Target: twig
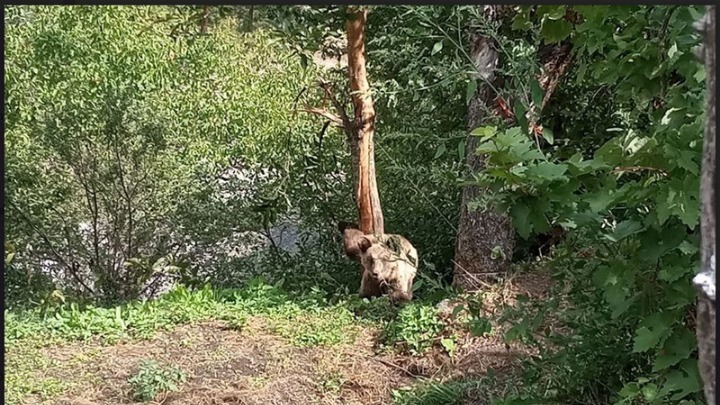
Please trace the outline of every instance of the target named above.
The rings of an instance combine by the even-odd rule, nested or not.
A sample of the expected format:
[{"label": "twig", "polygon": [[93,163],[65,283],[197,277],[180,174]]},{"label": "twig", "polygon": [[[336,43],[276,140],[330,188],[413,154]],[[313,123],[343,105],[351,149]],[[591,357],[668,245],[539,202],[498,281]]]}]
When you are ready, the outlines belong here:
[{"label": "twig", "polygon": [[206,34],[207,32],[208,22],[208,18],[210,13],[209,6],[205,5],[203,9],[203,12],[201,26],[201,34]]},{"label": "twig", "polygon": [[421,377],[398,365],[380,358],[370,357],[372,356],[366,356],[367,358],[375,360],[385,365],[396,369],[401,371],[405,373],[409,376],[417,379]]},{"label": "twig", "polygon": [[90,294],[94,294],[93,289],[86,285],[75,271],[74,267],[67,263],[67,262],[54,247],[49,239],[25,214],[12,201],[12,200],[7,199],[8,204],[18,212],[22,218],[30,227],[34,229],[43,240],[56,258],[59,263],[65,267],[81,286],[85,288]]},{"label": "twig", "polygon": [[329,83],[319,78],[318,84],[325,92],[330,99],[341,119],[346,132],[351,137],[353,126],[352,121],[350,120],[344,107],[340,104],[338,100],[332,92]]},{"label": "twig", "polygon": [[344,124],[342,119],[338,116],[327,111],[322,109],[306,106],[306,107],[300,110],[300,111],[318,115],[323,117],[327,119],[332,122],[335,126],[340,128],[344,128]]},{"label": "twig", "polygon": [[667,176],[667,172],[661,169],[651,167],[639,166],[630,166],[626,167],[616,167],[610,172],[615,173],[632,172],[649,171],[656,172],[662,176]]},{"label": "twig", "polygon": [[[491,284],[479,279],[473,274],[468,271],[462,266],[458,264],[455,260],[451,260],[456,266],[462,270],[465,274],[471,278],[476,282],[481,285],[488,288],[492,288]],[[491,275],[496,275],[499,273],[482,273],[488,275],[493,274]]]}]

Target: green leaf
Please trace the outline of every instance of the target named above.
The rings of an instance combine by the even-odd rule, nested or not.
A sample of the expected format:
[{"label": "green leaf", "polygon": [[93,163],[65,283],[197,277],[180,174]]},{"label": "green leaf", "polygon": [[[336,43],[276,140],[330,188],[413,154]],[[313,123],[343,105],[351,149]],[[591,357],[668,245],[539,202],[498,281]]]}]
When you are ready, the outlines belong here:
[{"label": "green leaf", "polygon": [[530,208],[521,202],[519,202],[512,206],[509,213],[512,219],[513,225],[516,230],[521,237],[527,239],[530,235],[532,231],[532,226],[529,220]]},{"label": "green leaf", "polygon": [[634,353],[640,353],[645,352],[657,347],[672,331],[672,326],[675,321],[673,315],[668,313],[655,313],[645,318],[637,329],[635,335],[633,350]]},{"label": "green leaf", "polygon": [[673,44],[669,49],[667,53],[667,54],[669,58],[673,58],[673,56],[677,54],[678,50],[678,48],[677,43],[673,43]]},{"label": "green leaf", "polygon": [[641,391],[643,396],[645,400],[651,403],[658,397],[658,387],[657,385],[653,383],[649,383],[643,387]]},{"label": "green leaf", "polygon": [[620,390],[619,395],[624,398],[631,398],[635,396],[641,392],[641,390],[639,384],[635,382],[631,382],[623,386],[624,387]]},{"label": "green leaf", "polygon": [[641,327],[637,329],[634,341],[633,352],[637,353],[641,352],[645,352],[656,347],[660,340],[664,331],[660,329],[651,329],[647,327]]},{"label": "green leaf", "polygon": [[470,132],[470,135],[474,136],[478,136],[484,138],[488,138],[496,135],[497,133],[497,128],[492,126],[486,126],[484,127],[480,127],[475,129]]},{"label": "green leaf", "polygon": [[441,143],[438,148],[434,157],[434,159],[437,159],[441,156],[446,152],[446,145],[443,143]]},{"label": "green leaf", "polygon": [[565,20],[558,20],[544,19],[541,26],[540,33],[547,43],[556,43],[564,40],[570,35],[573,29],[572,24]]},{"label": "green leaf", "polygon": [[533,78],[531,81],[531,93],[533,102],[538,110],[542,105],[542,101],[544,96],[544,92],[541,87],[539,82]]},{"label": "green leaf", "polygon": [[525,318],[520,322],[515,324],[506,332],[503,340],[507,343],[517,340],[523,335],[527,333],[529,326],[529,318]]},{"label": "green leaf", "polygon": [[526,115],[527,109],[525,105],[521,102],[517,101],[517,102],[513,103],[513,112],[516,118],[518,125],[522,130],[524,134],[527,134],[528,122]]},{"label": "green leaf", "polygon": [[466,309],[464,305],[456,305],[453,309],[451,316],[452,319],[456,319],[459,313]]},{"label": "green leaf", "polygon": [[603,211],[609,208],[612,203],[616,200],[617,196],[615,192],[611,190],[607,189],[601,190],[588,194],[583,199],[589,204],[590,208],[593,212],[598,212]]},{"label": "green leaf", "polygon": [[691,271],[678,266],[665,266],[659,270],[658,275],[658,279],[666,282],[671,283],[691,273]]},{"label": "green leaf", "polygon": [[549,129],[547,128],[543,128],[542,135],[543,137],[548,143],[552,145],[554,142],[554,136],[553,132]]},{"label": "green leaf", "polygon": [[684,254],[689,255],[693,255],[699,251],[699,248],[697,244],[686,240],[684,240],[678,247],[679,250]]},{"label": "green leaf", "polygon": [[447,338],[442,338],[441,340],[441,344],[446,351],[450,354],[454,353],[455,347],[455,342],[453,339]]},{"label": "green leaf", "polygon": [[566,7],[561,5],[562,6],[558,6],[542,5],[537,7],[536,16],[553,20],[558,20],[564,17],[566,13]]},{"label": "green leaf", "polygon": [[658,223],[659,225],[663,225],[669,218],[671,214],[670,204],[669,197],[669,191],[667,187],[662,187],[659,191],[656,197],[656,212]]},{"label": "green leaf", "polygon": [[458,157],[460,161],[463,161],[466,157],[465,141],[464,140],[460,142],[459,141],[457,149],[458,151]]},{"label": "green leaf", "polygon": [[[550,231],[550,224],[545,214],[546,210],[550,207],[545,206],[545,209],[538,208],[536,203],[536,208],[530,211],[529,217],[531,221],[536,232],[541,234]],[[547,205],[546,201],[543,205]]]},{"label": "green leaf", "polygon": [[693,358],[689,358],[682,361],[679,366],[679,369],[671,370],[667,375],[666,384],[670,386],[675,390],[679,390],[680,391],[669,398],[673,401],[677,401],[687,396],[701,391],[702,387],[702,383],[698,369],[697,360]]},{"label": "green leaf", "polygon": [[527,13],[519,13],[513,18],[513,22],[511,26],[511,30],[517,31],[518,30],[524,30],[528,29],[532,27],[532,25],[528,18]]},{"label": "green leaf", "polygon": [[691,331],[684,327],[680,326],[670,338],[668,338],[663,347],[659,352],[655,359],[653,366],[653,372],[657,372],[678,364],[681,361],[690,357],[697,347],[696,342],[696,337]]},{"label": "green leaf", "polygon": [[609,241],[617,242],[629,236],[637,233],[643,230],[644,228],[640,222],[632,220],[628,220],[620,222],[614,229],[612,233],[604,235],[606,239],[611,240]]},{"label": "green leaf", "polygon": [[443,41],[439,41],[434,44],[434,45],[431,52],[431,55],[434,55],[442,50],[443,46]]},{"label": "green leaf", "polygon": [[587,71],[587,65],[583,64],[578,68],[578,70],[576,76],[576,83],[582,83],[583,80]]},{"label": "green leaf", "polygon": [[678,216],[685,225],[687,225],[690,230],[694,230],[698,224],[699,220],[699,214],[700,204],[698,200],[692,196],[685,194],[684,193],[682,201],[679,206]]},{"label": "green leaf", "polygon": [[628,298],[628,289],[623,285],[616,282],[612,282],[604,286],[603,297],[613,311],[612,310],[611,317],[612,319],[616,319],[621,315],[627,311],[627,310],[633,302],[633,298]]},{"label": "green leaf", "polygon": [[551,181],[566,179],[564,175],[567,170],[567,164],[557,164],[549,162],[541,162],[536,164],[527,166],[526,175],[530,177],[531,176],[540,179]]},{"label": "green leaf", "polygon": [[468,104],[469,105],[476,92],[478,85],[477,80],[473,79],[469,80],[469,81],[467,85],[466,92],[466,104]]},{"label": "green leaf", "polygon": [[478,317],[471,320],[469,326],[470,333],[474,336],[482,336],[491,332],[492,330],[492,325],[490,321],[486,318],[482,317]]}]

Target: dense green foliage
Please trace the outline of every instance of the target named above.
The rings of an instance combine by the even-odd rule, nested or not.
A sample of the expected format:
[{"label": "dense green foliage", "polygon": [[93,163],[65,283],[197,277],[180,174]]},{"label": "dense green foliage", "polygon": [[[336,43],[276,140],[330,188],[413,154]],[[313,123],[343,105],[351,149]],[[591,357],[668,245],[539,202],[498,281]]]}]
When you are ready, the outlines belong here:
[{"label": "dense green foliage", "polygon": [[[299,89],[300,65],[281,63],[286,59],[267,35],[240,36],[226,22],[210,37],[188,34],[174,38],[169,35],[174,23],[172,18],[183,18],[185,11],[171,8],[83,7],[77,8],[33,7],[11,9],[7,12],[5,93],[7,165],[5,202],[9,213],[5,235],[17,248],[10,277],[16,277],[6,291],[12,297],[27,291],[21,280],[36,271],[42,258],[58,262],[51,270],[86,295],[91,289],[96,297],[111,300],[135,297],[173,263],[172,256],[158,264],[158,259],[185,251],[188,259],[199,256],[186,245],[190,239],[204,248],[239,230],[258,228],[250,209],[258,203],[266,183],[242,197],[236,193],[223,200],[215,177],[234,160],[251,168],[270,160],[272,149],[260,145],[281,145],[287,135],[288,106]],[[274,182],[253,176],[245,182]],[[103,30],[86,28],[101,23]]]},{"label": "dense green foliage", "polygon": [[[512,24],[534,33],[526,47],[570,38],[576,51],[575,72],[561,85],[571,89],[606,89],[604,100],[582,99],[579,109],[563,109],[578,99],[558,100],[553,113],[565,117],[552,134],[545,131],[543,146],[532,141],[523,127],[483,127],[473,133],[483,139],[477,152],[488,154],[488,168],[477,178],[492,191],[486,200],[508,210],[520,237],[547,232],[556,223],[570,231],[569,237],[548,265],[569,291],[568,297],[557,291],[541,310],[559,315],[573,333],[547,336],[564,349],[549,353],[529,381],[543,385],[563,401],[590,397],[593,402],[618,401],[643,401],[655,404],[699,399],[700,382],[696,364],[693,316],[695,296],[689,281],[698,265],[699,175],[704,117],[704,68],[691,51],[699,40],[691,25],[702,13],[701,8],[675,7],[577,7],[585,21],[574,27],[559,17],[565,16],[565,7],[541,7],[530,21],[522,12]],[[532,328],[529,316],[521,324],[528,333]],[[573,310],[557,310],[568,299]],[[611,117],[596,114],[611,106]],[[522,84],[522,77],[512,77],[511,83]],[[564,142],[563,148],[553,148],[553,144]]]},{"label": "dense green foliage", "polygon": [[[349,101],[345,69],[315,65],[317,54],[338,55],[343,51],[344,7],[255,7],[251,18],[246,7],[214,7],[207,34],[200,31],[199,7],[6,7],[5,20],[5,236],[6,345],[31,337],[62,340],[98,337],[111,341],[148,337],[158,329],[216,316],[241,331],[251,316],[264,315],[273,331],[298,346],[343,344],[355,340],[357,321],[382,325],[380,345],[416,355],[438,345],[451,354],[455,344],[433,306],[448,294],[463,180],[479,183],[489,191],[472,206],[493,205],[508,212],[523,247],[555,226],[566,230],[566,239],[539,265],[551,271],[557,282],[547,301],[523,301],[501,319],[511,325],[505,338],[535,345],[541,354],[525,364],[522,384],[500,403],[589,403],[684,404],[701,403],[693,320],[695,298],[689,280],[698,265],[699,178],[704,114],[704,70],[691,51],[699,40],[691,25],[704,12],[701,6],[575,6],[581,20],[572,24],[565,6],[518,7],[508,25],[487,24],[476,6],[372,6],[367,29],[368,69],[377,109],[376,167],[387,232],[405,234],[420,252],[416,301],[398,311],[383,300],[368,302],[346,297],[360,284],[357,266],[341,256],[336,221],[356,218],[349,175],[350,160],[343,132],[301,109],[307,106],[332,108],[314,82],[317,77],[330,82],[341,104]],[[502,59],[500,95],[511,103],[518,120],[510,125],[488,112],[487,123],[470,134],[481,138],[477,153],[486,155],[486,170],[461,180],[465,159],[467,103],[477,87],[467,49],[472,30],[495,39]],[[574,60],[539,116],[543,138],[529,136],[524,112],[542,99],[538,51],[562,40],[573,44]],[[456,403],[482,381],[459,381],[396,394],[398,403]],[[150,365],[133,379],[140,399],[170,389],[177,376]],[[491,326],[471,301],[468,327],[475,336],[489,332]],[[281,243],[279,225],[297,225],[297,242],[292,249]],[[173,280],[182,284],[157,300],[131,301],[156,294]],[[159,374],[163,387],[149,384]]]}]

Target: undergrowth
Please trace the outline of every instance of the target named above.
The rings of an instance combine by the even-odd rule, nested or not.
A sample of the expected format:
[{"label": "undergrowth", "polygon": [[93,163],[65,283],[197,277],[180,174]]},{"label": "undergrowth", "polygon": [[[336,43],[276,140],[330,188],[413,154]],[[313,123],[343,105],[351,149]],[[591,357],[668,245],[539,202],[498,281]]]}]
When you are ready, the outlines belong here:
[{"label": "undergrowth", "polygon": [[152,360],[145,360],[141,364],[137,373],[131,377],[128,381],[132,388],[133,395],[133,399],[144,402],[148,402],[165,393],[178,391],[180,384],[186,382],[186,377],[182,370],[173,366],[163,366]]},{"label": "undergrowth", "polygon": [[270,285],[258,278],[252,280],[243,288],[214,290],[209,286],[193,291],[181,284],[157,299],[133,302],[108,308],[62,301],[55,305],[20,311],[5,311],[5,344],[12,348],[29,340],[42,347],[64,341],[79,341],[92,339],[103,344],[114,344],[119,341],[152,338],[157,331],[168,330],[179,325],[214,319],[223,320],[229,329],[242,330],[250,317],[262,316],[271,330],[298,346],[330,345],[353,342],[359,328],[365,326],[387,325],[384,340],[387,344],[412,348],[415,353],[424,351],[443,328],[430,303],[414,302],[400,310],[384,298],[370,300],[349,296],[330,296],[318,289],[299,294],[291,294],[276,286]]}]

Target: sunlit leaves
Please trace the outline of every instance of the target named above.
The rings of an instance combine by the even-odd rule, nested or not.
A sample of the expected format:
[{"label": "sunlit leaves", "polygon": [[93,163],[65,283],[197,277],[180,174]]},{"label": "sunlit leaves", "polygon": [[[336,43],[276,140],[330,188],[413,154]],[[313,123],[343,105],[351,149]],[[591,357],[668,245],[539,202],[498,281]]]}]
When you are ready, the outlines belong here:
[{"label": "sunlit leaves", "polygon": [[[192,19],[197,10],[180,7],[18,7],[34,16],[29,22],[6,27],[6,108],[7,179],[11,193],[7,197],[18,202],[61,252],[82,262],[100,283],[119,277],[103,274],[111,257],[141,252],[151,257],[164,254],[170,239],[203,233],[208,227],[221,236],[247,220],[241,207],[249,201],[223,204],[206,197],[217,184],[207,184],[232,157],[242,156],[248,161],[276,158],[279,149],[268,145],[288,145],[278,136],[287,132],[288,106],[302,86],[299,62],[290,59],[263,31],[244,36],[236,33],[232,20],[219,21],[208,36],[197,36],[198,28]],[[88,253],[95,251],[76,226],[96,216],[100,216],[103,228],[97,233],[99,253],[89,262]],[[17,215],[13,215],[12,237],[47,248]],[[124,242],[107,245],[108,239],[117,237],[103,227],[110,221]]]},{"label": "sunlit leaves", "polygon": [[[590,296],[601,297],[602,306],[566,314],[575,320],[592,318],[609,329],[619,324],[634,331],[633,339],[619,338],[633,347],[634,354],[626,353],[650,378],[626,384],[619,397],[628,404],[635,397],[651,403],[672,403],[698,391],[697,380],[691,370],[695,345],[691,330],[685,326],[686,312],[695,299],[688,280],[698,262],[699,182],[705,92],[703,64],[693,60],[692,49],[700,40],[691,25],[702,13],[700,7],[596,6],[543,6],[528,13],[529,8],[519,8],[511,28],[531,44],[571,40],[575,56],[568,80],[558,85],[553,98],[537,122],[552,130],[539,136],[516,137],[514,128],[475,131],[482,140],[477,152],[485,155],[486,168],[478,178],[491,195],[482,200],[506,210],[519,236],[527,238],[544,231],[542,217],[569,230],[593,250],[595,256],[588,259],[587,270],[564,275],[572,286],[584,286],[582,278],[593,272],[594,289],[582,287],[587,295],[576,296],[576,305],[596,305]],[[505,82],[507,94],[521,94],[537,105],[544,95],[536,80],[511,77]],[[568,264],[585,268],[573,249],[564,247]],[[513,110],[519,121],[524,113],[527,102],[514,100]],[[592,328],[579,322],[578,335],[586,341]],[[572,11],[578,12],[581,18],[570,23]],[[506,51],[507,60],[514,62],[512,52]],[[573,349],[560,351],[569,356]]]}]

